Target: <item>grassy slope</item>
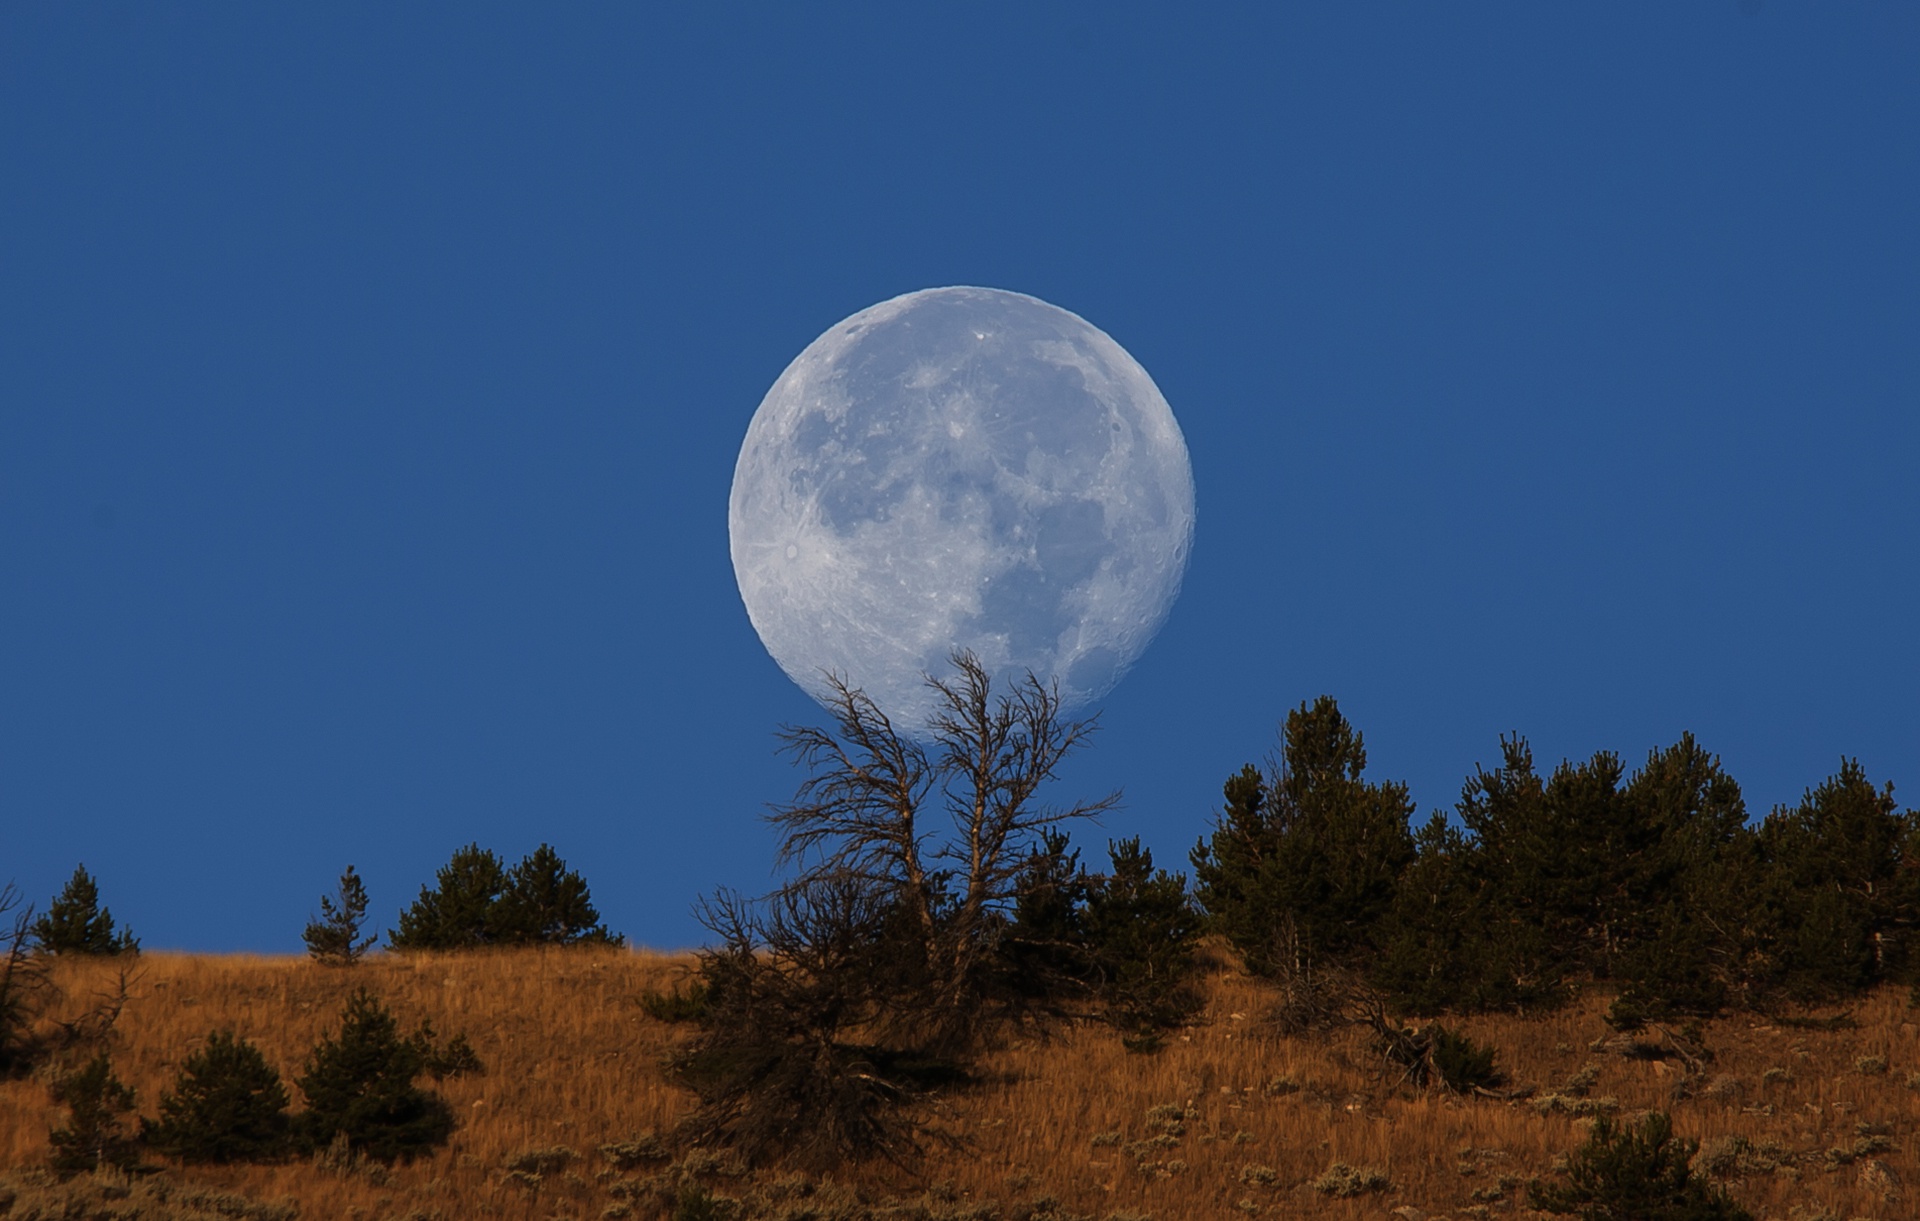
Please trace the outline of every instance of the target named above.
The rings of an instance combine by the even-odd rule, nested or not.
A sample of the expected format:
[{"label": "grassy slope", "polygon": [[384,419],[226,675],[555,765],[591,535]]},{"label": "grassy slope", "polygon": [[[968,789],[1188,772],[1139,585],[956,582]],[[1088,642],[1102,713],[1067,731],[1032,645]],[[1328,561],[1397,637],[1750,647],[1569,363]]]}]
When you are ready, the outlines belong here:
[{"label": "grassy slope", "polygon": [[[945,1183],[964,1201],[1057,1199],[1067,1211],[1101,1218],[1117,1210],[1165,1220],[1249,1216],[1379,1217],[1404,1204],[1438,1215],[1524,1214],[1524,1183],[1582,1140],[1584,1123],[1525,1102],[1462,1100],[1392,1088],[1361,1031],[1310,1042],[1261,1033],[1262,991],[1226,970],[1210,980],[1210,1006],[1200,1022],[1155,1056],[1128,1055],[1105,1030],[1070,1031],[1047,1043],[1015,1046],[993,1057],[996,1083],[946,1101],[942,1121],[969,1141],[930,1160],[921,1179],[852,1176],[855,1185],[909,1195]],[[352,971],[326,970],[299,959],[146,955],[115,1037],[116,1065],[148,1115],[181,1061],[210,1030],[227,1026],[255,1042],[290,1080],[353,986],[368,984],[410,1025],[427,1017],[442,1035],[467,1032],[489,1072],[440,1086],[461,1119],[452,1145],[429,1160],[377,1174],[328,1172],[309,1163],[168,1172],[175,1181],[266,1199],[293,1198],[305,1218],[597,1218],[624,1199],[619,1176],[594,1153],[599,1145],[670,1127],[688,1098],[663,1080],[660,1058],[682,1033],[645,1017],[635,998],[680,976],[686,960],[619,952],[380,957]],[[1550,1091],[1590,1063],[1599,1067],[1590,1095],[1616,1099],[1623,1111],[1669,1108],[1681,1133],[1713,1140],[1738,1134],[1767,1153],[1731,1182],[1737,1196],[1760,1216],[1903,1217],[1920,1202],[1920,1094],[1906,1082],[1920,1067],[1920,1037],[1903,993],[1883,992],[1855,1008],[1857,1029],[1827,1032],[1775,1027],[1741,1015],[1708,1026],[1715,1062],[1677,1098],[1678,1065],[1599,1053],[1601,997],[1543,1019],[1484,1018],[1460,1023],[1476,1039],[1494,1043],[1514,1080]],[[63,1113],[49,1103],[44,1078],[0,1083],[0,1165],[19,1169],[45,1160],[47,1130]],[[1334,1201],[1306,1186],[1334,1161],[1379,1168],[1393,1182],[1390,1192]],[[560,1145],[582,1154],[569,1172],[547,1174],[536,1190],[505,1172],[514,1154]],[[112,967],[63,963],[59,979],[71,1010],[112,985]],[[1892,1147],[1866,1153],[1860,1125],[1879,1125]],[[1182,1108],[1178,1134],[1148,1116],[1154,1107]],[[1859,1072],[1862,1056],[1881,1056],[1888,1072]]]}]

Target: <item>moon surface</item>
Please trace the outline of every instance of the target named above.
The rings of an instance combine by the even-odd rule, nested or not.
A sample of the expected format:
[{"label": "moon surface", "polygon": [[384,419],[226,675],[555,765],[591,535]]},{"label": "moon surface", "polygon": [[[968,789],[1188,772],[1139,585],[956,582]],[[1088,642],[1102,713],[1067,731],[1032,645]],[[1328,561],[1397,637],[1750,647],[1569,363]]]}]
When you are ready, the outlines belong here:
[{"label": "moon surface", "polygon": [[1153,639],[1178,592],[1191,545],[1195,496],[1185,442],[1169,406],[1145,370],[1111,338],[1073,313],[1026,295],[974,286],[912,292],[864,309],[829,329],[794,359],[767,393],[749,425],[735,469],[729,508],[730,548],[738,585],[753,625],[776,662],[809,694],[823,699],[829,673],[864,691],[902,731],[918,734],[936,710],[924,678],[946,676],[955,649],[971,649],[1003,689],[1029,672],[1058,686],[1065,708],[1077,708],[1106,694]]}]

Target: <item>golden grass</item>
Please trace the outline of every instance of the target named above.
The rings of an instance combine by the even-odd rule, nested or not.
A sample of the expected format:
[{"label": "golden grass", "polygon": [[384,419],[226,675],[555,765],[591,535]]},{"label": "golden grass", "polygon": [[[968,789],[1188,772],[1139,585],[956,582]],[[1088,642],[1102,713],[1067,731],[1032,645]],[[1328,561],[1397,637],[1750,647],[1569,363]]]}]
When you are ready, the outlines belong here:
[{"label": "golden grass", "polygon": [[[1276,1037],[1259,1020],[1269,995],[1245,976],[1224,968],[1210,979],[1207,1011],[1156,1056],[1129,1055],[1105,1029],[1070,1030],[1047,1042],[1022,1042],[989,1058],[993,1083],[947,1099],[940,1120],[965,1143],[930,1157],[920,1181],[872,1168],[849,1173],[849,1184],[878,1193],[915,1194],[936,1183],[958,1200],[1012,1201],[1052,1195],[1065,1211],[1093,1217],[1132,1213],[1160,1221],[1237,1216],[1377,1218],[1408,1204],[1432,1216],[1526,1215],[1524,1184],[1584,1139],[1585,1121],[1523,1100],[1464,1099],[1395,1087],[1360,1030],[1315,1040]],[[304,1218],[593,1218],[617,1212],[639,1170],[617,1174],[594,1150],[675,1123],[690,1099],[665,1081],[660,1061],[685,1031],[647,1018],[637,1000],[687,971],[688,959],[614,951],[523,951],[487,954],[379,956],[352,970],[331,970],[295,958],[145,956],[113,1041],[116,1066],[148,1115],[182,1061],[210,1031],[227,1026],[254,1042],[290,1081],[353,987],[367,984],[410,1026],[428,1018],[442,1035],[466,1032],[488,1072],[440,1085],[461,1120],[451,1146],[422,1161],[376,1173],[331,1171],[306,1160],[271,1166],[168,1170],[174,1181],[263,1199],[294,1199]],[[1856,1029],[1826,1032],[1779,1027],[1745,1014],[1708,1024],[1706,1038],[1716,1057],[1705,1075],[1685,1082],[1677,1066],[1590,1049],[1607,1031],[1600,996],[1543,1019],[1477,1018],[1458,1023],[1473,1039],[1494,1044],[1514,1081],[1551,1092],[1592,1063],[1591,1099],[1614,1099],[1622,1114],[1668,1109],[1680,1133],[1716,1143],[1735,1195],[1759,1216],[1906,1217],[1920,1198],[1920,1093],[1906,1083],[1920,1068],[1920,1037],[1903,994],[1884,990],[1855,1006]],[[0,1084],[0,1164],[16,1169],[45,1161],[48,1129],[64,1117],[48,1100],[46,1076]],[[112,986],[112,965],[61,962],[57,978],[71,1011]],[[1381,1172],[1392,1186],[1342,1200],[1312,1187],[1334,1163]],[[507,1171],[516,1154],[559,1145],[582,1156],[533,1186]]]}]

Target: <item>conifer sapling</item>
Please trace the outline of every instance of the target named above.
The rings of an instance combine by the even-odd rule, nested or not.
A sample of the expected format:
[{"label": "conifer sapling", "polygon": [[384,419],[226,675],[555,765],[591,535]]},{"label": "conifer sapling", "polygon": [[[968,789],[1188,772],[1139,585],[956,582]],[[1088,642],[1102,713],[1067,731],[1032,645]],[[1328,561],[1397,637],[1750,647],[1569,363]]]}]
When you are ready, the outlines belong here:
[{"label": "conifer sapling", "polygon": [[132,1110],[135,1092],[114,1075],[109,1054],[102,1052],[80,1069],[59,1079],[50,1090],[53,1100],[69,1107],[69,1123],[50,1132],[51,1166],[62,1178],[111,1166],[125,1171],[137,1164],[139,1155],[134,1140],[122,1129],[120,1116]]},{"label": "conifer sapling", "polygon": [[367,891],[351,863],[340,877],[336,896],[321,896],[321,917],[308,922],[302,938],[315,961],[332,966],[350,966],[359,961],[378,936],[360,937],[368,905]]},{"label": "conifer sapling", "polygon": [[224,1163],[268,1160],[286,1151],[290,1130],[289,1097],[279,1075],[253,1045],[226,1030],[214,1033],[203,1048],[187,1058],[172,1090],[160,1097],[158,1122],[142,1121],[142,1136],[153,1148],[186,1162]]},{"label": "conifer sapling", "polygon": [[41,950],[54,954],[112,955],[138,953],[139,943],[129,929],[116,929],[110,910],[100,907],[98,885],[82,864],[77,867],[66,885],[47,910],[32,926],[33,937]]}]

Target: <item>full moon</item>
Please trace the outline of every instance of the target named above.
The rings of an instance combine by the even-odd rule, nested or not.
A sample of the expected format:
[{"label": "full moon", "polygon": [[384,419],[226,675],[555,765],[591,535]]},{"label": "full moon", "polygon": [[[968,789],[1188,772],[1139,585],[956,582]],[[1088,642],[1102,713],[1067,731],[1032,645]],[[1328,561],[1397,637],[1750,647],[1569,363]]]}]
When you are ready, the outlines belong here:
[{"label": "full moon", "polygon": [[766,394],[749,426],[735,468],[729,507],[731,561],[751,622],[774,659],[808,694],[823,700],[829,674],[862,691],[904,732],[923,731],[936,708],[924,679],[947,675],[954,650],[973,651],[1002,690],[1028,673],[1057,686],[1066,709],[1105,696],[1152,640],[1178,592],[1191,545],[1195,499],[1186,445],[1170,408],[1145,370],[1108,335],[1074,314],[1022,293],[950,286],[910,293],[864,309],[829,329],[795,358]]}]

